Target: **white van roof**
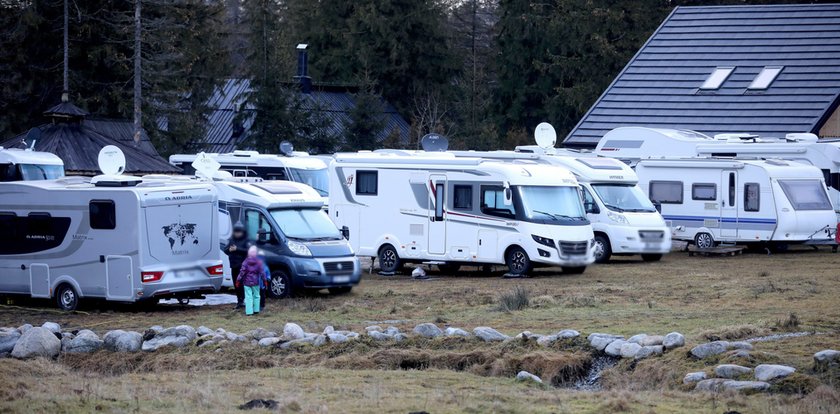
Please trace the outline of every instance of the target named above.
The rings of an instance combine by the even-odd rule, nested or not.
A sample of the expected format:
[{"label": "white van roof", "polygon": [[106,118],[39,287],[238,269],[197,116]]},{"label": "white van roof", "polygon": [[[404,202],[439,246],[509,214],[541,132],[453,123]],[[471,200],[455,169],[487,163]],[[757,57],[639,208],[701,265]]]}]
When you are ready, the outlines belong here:
[{"label": "white van roof", "polygon": [[52,153],[13,148],[6,148],[0,147],[0,163],[7,164],[26,164],[51,165],[64,166],[63,162],[59,157]]},{"label": "white van roof", "polygon": [[[323,169],[327,167],[326,163],[320,158],[313,157],[304,152],[294,152],[292,156],[285,156],[274,154],[261,154],[256,151],[242,151],[238,150],[231,153],[207,153],[206,155],[223,165],[260,166],[269,166],[284,167],[310,170]],[[171,164],[180,163],[192,163],[196,158],[197,154],[175,154],[170,156],[169,161]]]},{"label": "white van roof", "polygon": [[792,161],[776,159],[756,159],[752,160],[744,159],[733,160],[729,159],[699,158],[657,158],[655,159],[645,159],[640,161],[637,167],[648,168],[678,168],[691,169],[695,168],[720,169],[742,169],[750,167],[762,169],[770,176],[774,178],[811,178],[824,179],[823,174],[819,169],[811,165]]},{"label": "white van roof", "polygon": [[289,207],[312,207],[321,208],[324,204],[324,199],[316,190],[309,186],[298,182],[275,180],[252,182],[242,182],[235,179],[231,180],[214,181],[220,193],[220,200],[240,200],[261,206],[267,209]]}]

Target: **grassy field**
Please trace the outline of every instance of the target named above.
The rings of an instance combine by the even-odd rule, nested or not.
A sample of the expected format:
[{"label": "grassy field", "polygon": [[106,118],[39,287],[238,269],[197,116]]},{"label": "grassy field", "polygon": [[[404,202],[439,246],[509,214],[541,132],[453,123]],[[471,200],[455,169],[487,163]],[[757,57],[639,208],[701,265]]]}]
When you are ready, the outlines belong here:
[{"label": "grassy field", "polygon": [[[431,280],[417,281],[405,276],[384,277],[369,274],[351,294],[340,296],[313,296],[269,303],[268,311],[250,319],[232,311],[230,306],[200,307],[161,306],[150,312],[116,305],[103,310],[89,308],[70,315],[31,301],[0,307],[0,327],[56,321],[67,329],[89,328],[101,333],[111,329],[144,330],[153,325],[191,324],[244,332],[257,326],[279,331],[286,322],[297,322],[309,331],[320,331],[326,325],[359,331],[369,324],[395,325],[407,331],[421,321],[461,327],[490,326],[512,336],[523,330],[547,334],[566,328],[589,332],[665,334],[674,330],[686,334],[689,345],[715,339],[741,339],[782,332],[815,331],[821,334],[755,344],[752,360],[747,363],[778,362],[795,366],[799,373],[775,387],[773,395],[696,394],[683,387],[680,380],[687,371],[710,370],[718,360],[696,361],[686,356],[687,348],[635,364],[624,362],[604,372],[603,390],[595,392],[574,391],[566,386],[585,371],[591,356],[583,339],[545,349],[529,343],[485,344],[472,340],[411,340],[401,344],[382,344],[367,339],[348,344],[332,344],[318,349],[289,351],[258,349],[248,346],[213,349],[195,348],[126,356],[107,353],[62,356],[56,361],[0,361],[0,411],[88,412],[92,411],[147,412],[175,409],[226,412],[253,398],[275,399],[283,412],[641,412],[835,412],[840,410],[839,373],[812,373],[812,353],[840,345],[840,254],[803,249],[773,256],[754,254],[725,258],[698,258],[675,252],[658,263],[642,263],[634,258],[620,259],[609,265],[593,266],[582,275],[557,275],[552,269],[538,270],[532,278],[511,280],[466,269],[455,276],[430,272]],[[519,369],[528,369],[554,385],[541,387],[516,383],[512,378]]]}]

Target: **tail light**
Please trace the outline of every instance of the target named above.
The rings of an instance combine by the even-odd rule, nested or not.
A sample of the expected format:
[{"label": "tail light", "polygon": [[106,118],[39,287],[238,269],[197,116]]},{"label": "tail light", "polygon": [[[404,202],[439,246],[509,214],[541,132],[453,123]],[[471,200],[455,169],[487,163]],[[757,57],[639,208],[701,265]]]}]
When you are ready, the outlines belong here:
[{"label": "tail light", "polygon": [[836,228],[835,237],[835,242],[839,244],[840,244],[840,223],[838,223]]},{"label": "tail light", "polygon": [[144,283],[155,282],[161,280],[165,272],[161,271],[151,271],[149,272],[141,272],[141,281]]},{"label": "tail light", "polygon": [[207,269],[208,273],[212,276],[222,276],[223,274],[223,266],[224,265],[220,264],[218,265],[207,267]]}]

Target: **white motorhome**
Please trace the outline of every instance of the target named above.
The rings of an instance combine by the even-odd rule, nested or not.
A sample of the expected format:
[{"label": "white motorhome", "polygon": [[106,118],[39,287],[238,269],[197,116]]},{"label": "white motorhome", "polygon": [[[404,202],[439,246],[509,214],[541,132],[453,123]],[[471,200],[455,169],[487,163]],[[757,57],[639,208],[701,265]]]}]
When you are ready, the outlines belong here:
[{"label": "white motorhome", "polygon": [[736,160],[701,158],[664,158],[660,159],[643,159],[635,166],[640,186],[653,202],[661,206],[661,213],[673,232],[673,238],[692,242],[699,248],[710,248],[721,242],[732,243],[755,243],[767,245],[784,245],[800,243],[815,244],[832,244],[836,220],[820,170],[812,166],[783,160]]},{"label": "white motorhome", "polygon": [[637,127],[624,127],[614,129],[606,134],[595,149],[595,154],[617,158],[634,166],[640,159],[664,157],[693,157],[782,159],[812,165],[820,169],[828,187],[831,201],[840,216],[840,140],[819,140],[816,135],[808,133],[787,134],[784,138],[770,138],[747,134],[721,134],[710,137],[698,132]]},{"label": "white motorhome", "polygon": [[[139,178],[116,175],[122,169],[108,169],[110,174],[92,178],[69,177],[56,180],[0,182],[0,228],[3,232],[0,242],[0,293],[27,295],[37,298],[54,298],[61,309],[73,310],[83,298],[96,298],[124,302],[153,302],[165,298],[190,298],[217,291],[222,281],[222,266],[218,244],[218,199],[213,186],[200,183],[146,182]],[[116,147],[106,146],[101,152],[120,152]]]},{"label": "white motorhome", "polygon": [[6,149],[0,146],[0,182],[40,180],[57,179],[64,176],[64,164],[62,160],[54,154],[46,152],[34,151],[26,149]]},{"label": "white motorhome", "polygon": [[580,273],[594,261],[594,234],[584,212],[577,182],[570,172],[558,167],[530,162],[505,162],[457,157],[453,154],[439,152],[388,151],[337,154],[330,166],[330,215],[339,227],[347,227],[351,244],[358,255],[376,257],[383,272],[395,272],[404,263],[431,263],[448,272],[455,271],[461,265],[506,264],[511,275],[526,275],[534,264],[561,266],[566,273]]}]

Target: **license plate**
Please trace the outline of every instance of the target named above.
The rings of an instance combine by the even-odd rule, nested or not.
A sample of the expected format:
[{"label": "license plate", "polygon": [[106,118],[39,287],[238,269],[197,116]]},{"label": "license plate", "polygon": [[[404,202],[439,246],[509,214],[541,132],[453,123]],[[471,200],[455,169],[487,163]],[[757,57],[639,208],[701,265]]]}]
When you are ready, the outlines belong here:
[{"label": "license plate", "polygon": [[333,277],[333,283],[346,283],[350,281],[350,276],[337,276]]},{"label": "license plate", "polygon": [[647,251],[652,251],[657,249],[658,247],[659,246],[655,243],[645,243],[644,246],[644,250]]}]

